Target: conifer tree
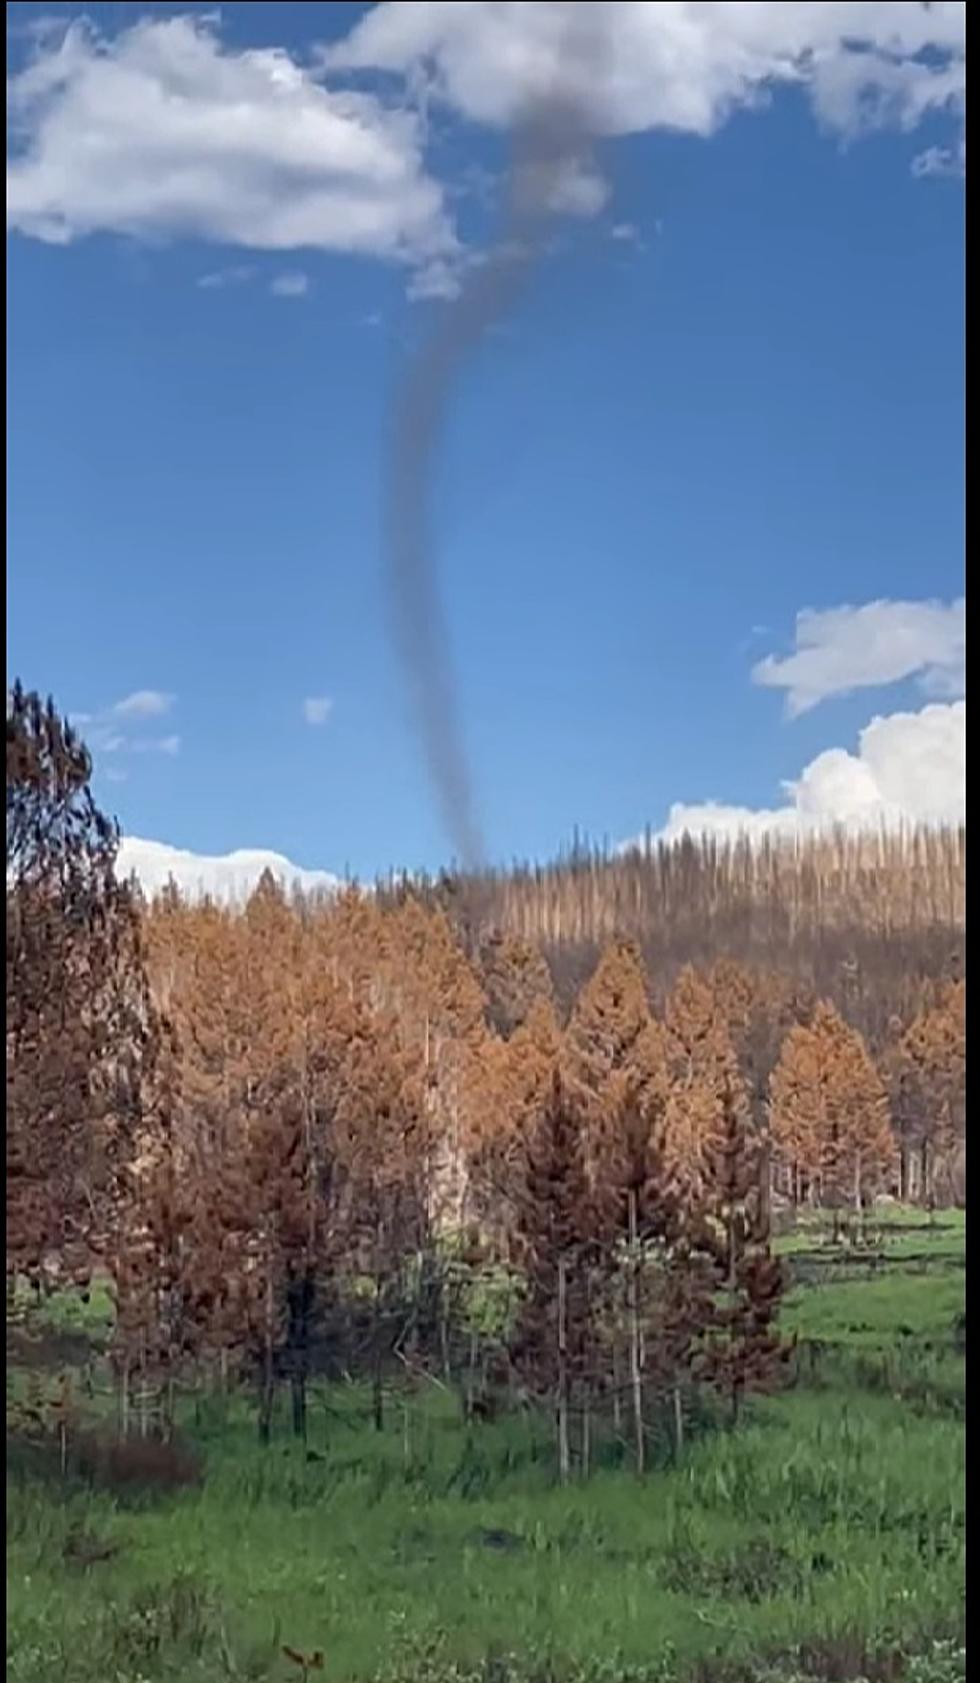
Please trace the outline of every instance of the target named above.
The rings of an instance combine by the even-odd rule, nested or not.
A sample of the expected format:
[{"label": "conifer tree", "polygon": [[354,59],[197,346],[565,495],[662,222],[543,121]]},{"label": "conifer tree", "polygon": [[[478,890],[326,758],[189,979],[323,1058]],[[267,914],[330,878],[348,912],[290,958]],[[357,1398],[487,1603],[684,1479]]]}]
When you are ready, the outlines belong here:
[{"label": "conifer tree", "polygon": [[423,1084],[392,1036],[390,1023],[362,1019],[350,1036],[341,1072],[335,1131],[341,1217],[349,1266],[370,1292],[366,1340],[373,1386],[375,1426],[383,1426],[383,1366],[411,1320],[405,1274],[407,1261],[424,1259],[429,1247],[429,1177],[431,1170],[430,1128]]},{"label": "conifer tree", "polygon": [[957,981],[943,988],[936,1003],[918,1014],[903,1035],[898,1047],[897,1072],[904,1103],[911,1108],[911,1133],[919,1153],[919,1184],[923,1199],[930,1204],[935,1196],[937,1177],[946,1196],[955,1197],[957,1191],[955,1161],[965,1135],[965,984]]},{"label": "conifer tree", "polygon": [[846,1024],[828,1001],[819,1002],[809,1025],[799,1025],[788,1033],[770,1083],[770,1111],[774,1145],[792,1169],[797,1199],[805,1186],[836,1211],[851,1200],[858,1209],[891,1169],[895,1155],[884,1085],[860,1035]]},{"label": "conifer tree", "polygon": [[609,1084],[630,1071],[635,1050],[650,1022],[646,978],[638,948],[630,941],[616,940],[605,947],[597,967],[576,1001],[564,1038],[563,1072],[571,1098],[587,1115],[600,1115],[612,1092]]},{"label": "conifer tree", "polygon": [[793,1348],[777,1335],[775,1321],[784,1286],[782,1264],[771,1254],[767,1206],[760,1173],[760,1161],[765,1145],[751,1130],[746,1106],[726,1090],[707,1194],[692,1230],[694,1267],[705,1259],[713,1287],[708,1331],[701,1349],[698,1371],[728,1400],[732,1425],[737,1423],[741,1401],[748,1392],[771,1389],[776,1383]]},{"label": "conifer tree", "polygon": [[132,1156],[144,1082],[150,1078],[160,1027],[146,985],[138,907],[128,887],[114,877],[119,832],[97,807],[90,788],[91,759],[83,744],[53,706],[14,683],[7,701],[6,1078],[6,1208],[8,1269],[39,1276],[45,1257],[54,1254],[80,1282],[87,1279],[95,1256],[105,1248],[119,1192]]},{"label": "conifer tree", "polygon": [[566,1483],[571,1473],[570,1419],[577,1393],[588,1371],[591,1324],[588,1265],[594,1232],[594,1216],[581,1129],[555,1068],[545,1102],[522,1135],[520,1146],[521,1169],[515,1202],[518,1254],[526,1279],[514,1354],[518,1369],[531,1392],[550,1398],[554,1408],[559,1476]]},{"label": "conifer tree", "polygon": [[665,1010],[666,1056],[670,1087],[667,1105],[667,1134],[675,1164],[687,1183],[691,1199],[698,1200],[717,1160],[723,1107],[726,1093],[741,1110],[746,1106],[745,1090],[725,1015],[709,983],[688,966],[681,972],[667,1000]]},{"label": "conifer tree", "polygon": [[487,1002],[487,1012],[491,1026],[506,1040],[525,1022],[534,1004],[553,1001],[553,987],[547,963],[538,949],[517,935],[496,931],[483,942],[480,951],[480,975]]}]

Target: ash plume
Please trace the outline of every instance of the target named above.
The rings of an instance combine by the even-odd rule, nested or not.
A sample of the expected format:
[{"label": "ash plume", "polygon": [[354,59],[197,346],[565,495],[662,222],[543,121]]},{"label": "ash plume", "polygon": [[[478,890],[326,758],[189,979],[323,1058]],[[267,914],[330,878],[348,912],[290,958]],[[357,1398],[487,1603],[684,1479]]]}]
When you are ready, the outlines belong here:
[{"label": "ash plume", "polygon": [[593,162],[586,87],[596,71],[593,31],[576,24],[574,6],[560,19],[561,37],[555,44],[558,71],[546,92],[526,103],[513,127],[503,230],[496,246],[464,270],[458,294],[443,307],[433,332],[407,367],[394,396],[385,498],[387,580],[395,641],[407,678],[413,715],[428,775],[448,835],[463,871],[477,869],[485,857],[472,776],[463,739],[455,677],[438,578],[430,509],[434,468],[451,401],[473,353],[489,329],[504,320],[513,309],[541,256],[546,226],[554,215],[590,213],[601,201],[603,190]]}]

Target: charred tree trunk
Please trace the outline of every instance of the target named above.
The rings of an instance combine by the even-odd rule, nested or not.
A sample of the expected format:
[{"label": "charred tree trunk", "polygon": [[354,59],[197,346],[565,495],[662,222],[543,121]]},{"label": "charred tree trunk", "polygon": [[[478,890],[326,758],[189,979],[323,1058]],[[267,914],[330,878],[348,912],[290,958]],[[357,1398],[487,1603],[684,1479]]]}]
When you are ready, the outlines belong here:
[{"label": "charred tree trunk", "polygon": [[641,1477],[645,1469],[645,1439],[643,1409],[642,1363],[641,1356],[639,1310],[639,1270],[640,1264],[637,1227],[637,1203],[635,1189],[631,1188],[628,1195],[628,1214],[630,1257],[629,1270],[629,1303],[630,1376],[631,1384],[636,1472]]},{"label": "charred tree trunk", "polygon": [[565,1257],[558,1260],[557,1303],[558,1318],[557,1331],[557,1383],[556,1416],[559,1480],[563,1484],[567,1483],[570,1475],[568,1350],[567,1343],[567,1266]]}]

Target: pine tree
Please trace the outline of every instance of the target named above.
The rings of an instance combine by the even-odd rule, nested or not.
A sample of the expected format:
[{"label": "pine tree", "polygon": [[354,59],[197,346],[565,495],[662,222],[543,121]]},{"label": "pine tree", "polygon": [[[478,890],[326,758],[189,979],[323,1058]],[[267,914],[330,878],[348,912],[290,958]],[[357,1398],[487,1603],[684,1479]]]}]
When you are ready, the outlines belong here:
[{"label": "pine tree", "polygon": [[557,1068],[553,1072],[547,1099],[520,1141],[521,1172],[515,1201],[518,1253],[526,1280],[514,1353],[518,1369],[532,1393],[550,1397],[555,1413],[559,1478],[566,1483],[571,1471],[570,1418],[578,1386],[588,1372],[592,1306],[589,1291],[589,1263],[594,1231],[593,1209],[579,1120],[570,1105]]},{"label": "pine tree", "polygon": [[745,1106],[728,1090],[723,1101],[721,1125],[705,1201],[692,1228],[694,1266],[707,1262],[713,1286],[708,1332],[702,1344],[697,1371],[728,1399],[733,1426],[737,1421],[742,1398],[751,1391],[768,1390],[776,1383],[793,1348],[777,1336],[775,1321],[784,1286],[783,1267],[770,1251],[768,1212],[759,1168],[765,1144],[753,1135]]},{"label": "pine tree", "polygon": [[894,1142],[889,1122],[887,1097],[883,1082],[859,1034],[848,1026],[828,1002],[818,1004],[810,1024],[796,1026],[786,1037],[770,1086],[770,1113],[774,1144],[792,1171],[798,1198],[805,1186],[836,1211],[851,1200],[858,1209],[890,1170],[894,1159]]},{"label": "pine tree", "polygon": [[412,1064],[399,1050],[388,1023],[364,1019],[350,1035],[341,1073],[335,1128],[341,1219],[349,1268],[371,1288],[366,1342],[373,1387],[375,1426],[383,1426],[383,1367],[408,1325],[410,1314],[404,1267],[408,1258],[423,1259],[429,1248],[429,1180],[432,1158],[429,1119],[423,1091]]},{"label": "pine tree", "polygon": [[769,1083],[788,1029],[807,1018],[811,1008],[805,989],[788,975],[751,968],[723,958],[713,965],[706,976],[731,1037],[745,1091],[751,1128],[756,1137],[767,1144],[760,1157],[763,1197],[768,1201],[772,1188],[771,1152],[768,1148],[769,1116]]},{"label": "pine tree", "polygon": [[41,1278],[45,1260],[53,1255],[82,1284],[109,1241],[114,1212],[132,1155],[145,1082],[151,1078],[160,1027],[147,988],[138,905],[129,888],[115,879],[118,830],[97,808],[90,787],[91,761],[86,748],[53,706],[14,683],[7,701],[6,1098],[6,1206],[8,1270]]},{"label": "pine tree", "polygon": [[621,1305],[625,1334],[636,1471],[644,1473],[646,1444],[644,1390],[647,1377],[674,1389],[676,1401],[684,1350],[679,1336],[683,1322],[672,1262],[684,1215],[684,1188],[670,1161],[666,1131],[668,1088],[665,1039],[661,1025],[651,1021],[634,1049],[633,1070],[623,1077],[603,1119],[596,1201],[604,1278],[613,1300],[614,1386],[618,1391],[617,1308]]},{"label": "pine tree", "polygon": [[947,985],[934,1005],[920,1012],[903,1035],[897,1049],[897,1073],[904,1101],[911,1107],[913,1136],[919,1152],[919,1183],[924,1200],[931,1203],[935,1196],[937,1178],[946,1197],[955,1197],[957,1189],[956,1158],[965,1136],[965,984],[960,982]]},{"label": "pine tree", "polygon": [[518,936],[496,931],[483,942],[480,951],[480,975],[487,1002],[487,1012],[491,1026],[506,1040],[526,1021],[531,1010],[538,1002],[552,1002],[553,990],[549,968],[540,950]]},{"label": "pine tree", "polygon": [[665,1012],[667,1070],[669,1078],[669,1095],[667,1103],[667,1136],[675,1165],[686,1180],[691,1200],[697,1200],[710,1178],[720,1142],[723,1107],[727,1093],[741,1111],[746,1105],[745,1089],[725,1015],[710,985],[689,966],[681,972],[667,1000]]},{"label": "pine tree", "polygon": [[596,968],[576,1002],[564,1039],[563,1072],[571,1098],[587,1115],[598,1116],[620,1094],[615,1085],[631,1068],[636,1049],[650,1023],[646,977],[638,949],[633,942],[615,940],[606,947]]}]

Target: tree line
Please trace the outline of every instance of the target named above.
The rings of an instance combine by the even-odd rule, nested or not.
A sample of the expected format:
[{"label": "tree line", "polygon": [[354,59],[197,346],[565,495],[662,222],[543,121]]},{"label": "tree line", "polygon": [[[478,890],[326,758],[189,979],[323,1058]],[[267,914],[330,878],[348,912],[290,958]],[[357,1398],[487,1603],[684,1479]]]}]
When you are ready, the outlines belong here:
[{"label": "tree line", "polygon": [[551,1411],[560,1476],[587,1469],[599,1435],[614,1433],[643,1470],[654,1416],[668,1420],[676,1454],[703,1397],[719,1397],[734,1421],[746,1393],[778,1384],[788,1354],[776,1320],[784,1278],[769,1246],[774,1211],[803,1202],[862,1211],[881,1190],[933,1201],[957,1197],[963,1157],[964,981],[954,973],[919,974],[904,1017],[870,1044],[842,1000],[819,994],[794,970],[718,956],[651,979],[635,932],[609,934],[573,997],[564,999],[548,948],[491,920],[477,883],[401,884],[304,900],[265,877],[244,907],[186,902],[173,887],[150,903],[113,873],[118,835],[91,800],[89,755],[54,709],[15,686],[7,702],[7,1273],[42,1280],[54,1263],[83,1290],[97,1268],[111,1281],[117,1309],[113,1353],[124,1429],[132,1424],[135,1394],[205,1376],[220,1396],[246,1376],[256,1392],[259,1435],[269,1439],[278,1391],[289,1388],[295,1432],[305,1433],[308,1380],[315,1371],[365,1379],[383,1427],[389,1375],[451,1386],[471,1419],[510,1399]]}]

